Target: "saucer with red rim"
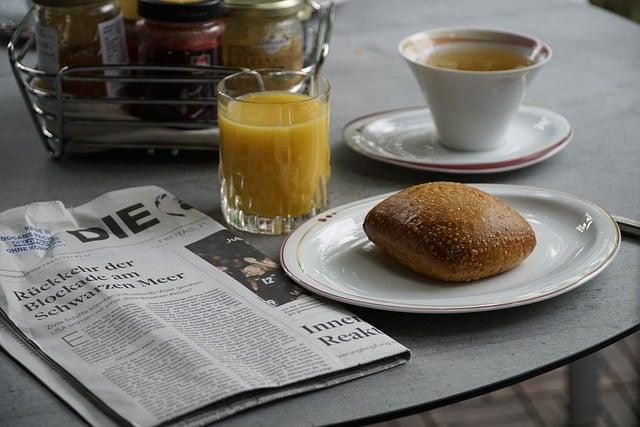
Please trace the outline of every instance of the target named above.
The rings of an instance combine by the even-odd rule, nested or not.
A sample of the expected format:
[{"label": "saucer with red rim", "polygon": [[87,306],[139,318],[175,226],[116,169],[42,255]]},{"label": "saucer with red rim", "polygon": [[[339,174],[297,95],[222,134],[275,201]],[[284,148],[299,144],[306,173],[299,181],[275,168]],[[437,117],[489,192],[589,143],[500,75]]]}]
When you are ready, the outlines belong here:
[{"label": "saucer with red rim", "polygon": [[344,140],[349,147],[358,153],[376,160],[408,168],[448,173],[494,173],[523,168],[538,163],[555,155],[568,145],[573,135],[573,130],[567,119],[555,112],[544,108],[528,105],[521,105],[507,133],[505,144],[496,149],[487,151],[461,151],[450,149],[440,143],[430,111],[427,107],[413,107],[381,112],[361,117],[350,122],[343,129]]}]

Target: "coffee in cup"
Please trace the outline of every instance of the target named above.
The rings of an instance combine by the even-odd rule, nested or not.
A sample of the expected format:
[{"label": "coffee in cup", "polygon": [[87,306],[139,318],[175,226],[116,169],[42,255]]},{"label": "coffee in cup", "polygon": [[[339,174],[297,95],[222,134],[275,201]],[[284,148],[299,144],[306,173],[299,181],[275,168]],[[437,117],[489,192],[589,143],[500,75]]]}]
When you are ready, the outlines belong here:
[{"label": "coffee in cup", "polygon": [[492,47],[468,47],[470,48],[452,49],[443,49],[437,50],[426,58],[425,64],[435,67],[466,71],[504,71],[514,69],[527,67],[533,64],[533,60],[526,56],[509,50]]},{"label": "coffee in cup", "polygon": [[450,148],[467,151],[479,151],[495,149],[506,142],[505,137],[508,127],[524,97],[527,87],[540,69],[552,57],[550,46],[538,39],[517,33],[495,30],[453,28],[427,31],[415,34],[402,40],[399,45],[399,50],[409,65],[421,88],[430,109],[442,144]]}]

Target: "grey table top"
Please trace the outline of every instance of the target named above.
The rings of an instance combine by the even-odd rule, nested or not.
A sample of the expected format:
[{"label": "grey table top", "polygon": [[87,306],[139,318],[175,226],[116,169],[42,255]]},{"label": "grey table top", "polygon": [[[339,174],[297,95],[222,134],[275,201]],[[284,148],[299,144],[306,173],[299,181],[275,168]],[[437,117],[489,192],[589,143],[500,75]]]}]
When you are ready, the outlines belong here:
[{"label": "grey table top", "polygon": [[[338,11],[332,51],[324,71],[333,84],[332,117],[333,174],[330,186],[332,206],[428,181],[440,179],[534,185],[579,194],[621,215],[640,218],[640,143],[640,26],[590,6],[562,0],[537,1],[459,0],[453,2],[364,0],[345,3]],[[414,351],[411,361],[405,366],[335,387],[263,406],[223,421],[221,425],[312,425],[380,419],[431,407],[499,387],[562,364],[638,328],[640,321],[640,242],[625,238],[618,256],[601,276],[572,292],[545,302],[510,310],[464,315],[409,315],[354,308],[356,312]],[[554,48],[554,57],[535,82],[526,102],[547,107],[566,115],[575,128],[575,138],[565,151],[540,164],[520,171],[484,176],[450,176],[407,170],[366,159],[351,152],[341,141],[341,127],[353,118],[376,111],[423,104],[419,89],[396,51],[397,42],[405,35],[427,28],[474,25],[507,28],[540,36]],[[60,199],[71,205],[84,202],[106,191],[136,185],[159,184],[197,207],[220,220],[216,154],[176,157],[133,154],[67,158],[60,162],[50,161],[40,144],[12,77],[5,52],[0,52],[0,210],[38,200]],[[0,425],[79,425],[82,420],[6,354],[0,351]],[[276,258],[282,237],[245,236],[248,241]]]}]

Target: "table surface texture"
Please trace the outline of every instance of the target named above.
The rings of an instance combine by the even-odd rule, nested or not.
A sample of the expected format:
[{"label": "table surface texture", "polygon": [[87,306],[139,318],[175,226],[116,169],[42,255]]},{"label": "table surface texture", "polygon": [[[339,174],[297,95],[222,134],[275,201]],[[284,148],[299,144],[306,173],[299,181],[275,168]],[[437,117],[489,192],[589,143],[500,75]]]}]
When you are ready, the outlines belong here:
[{"label": "table surface texture", "polygon": [[[330,192],[332,206],[430,181],[492,182],[546,187],[580,195],[620,215],[640,218],[640,25],[579,2],[559,0],[538,1],[518,0],[395,1],[355,0],[338,7],[331,51],[323,71],[332,83],[332,173]],[[538,304],[506,310],[464,315],[424,315],[396,314],[353,307],[354,311],[412,350],[412,358],[406,365],[342,385],[262,406],[222,421],[224,426],[265,425],[318,425],[381,420],[426,409],[499,387],[555,367],[637,329],[640,317],[640,241],[624,238],[617,258],[598,278],[567,294]],[[367,159],[352,152],[342,141],[341,128],[352,119],[373,112],[423,104],[422,94],[397,50],[398,40],[420,30],[450,26],[466,26],[504,28],[539,36],[551,45],[555,54],[529,90],[525,102],[554,110],[566,116],[576,131],[572,142],[563,152],[540,164],[518,171],[489,175],[450,175],[408,170]],[[41,144],[13,79],[5,50],[0,51],[0,211],[34,201],[59,199],[70,205],[83,203],[106,191],[147,184],[160,185],[221,222],[217,172],[217,154],[148,155],[134,152],[68,157],[58,162],[49,159]],[[0,352],[0,425],[25,426],[44,425],[75,426],[84,421],[5,353]],[[246,240],[276,259],[283,238],[245,235]]]}]

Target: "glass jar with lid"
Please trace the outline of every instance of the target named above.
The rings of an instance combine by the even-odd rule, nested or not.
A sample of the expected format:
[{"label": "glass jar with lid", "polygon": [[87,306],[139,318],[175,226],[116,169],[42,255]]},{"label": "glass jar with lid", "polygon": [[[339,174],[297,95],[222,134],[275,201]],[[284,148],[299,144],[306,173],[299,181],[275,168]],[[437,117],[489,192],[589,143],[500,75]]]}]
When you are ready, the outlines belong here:
[{"label": "glass jar with lid", "polygon": [[222,21],[222,0],[205,0],[181,3],[155,0],[140,0],[138,4],[138,13],[141,18],[136,24],[136,28],[139,38],[139,46],[138,57],[140,63],[182,65],[216,65],[220,62],[218,50],[220,43],[220,38],[224,30],[224,25]]},{"label": "glass jar with lid", "polygon": [[[134,96],[140,96],[150,99],[192,100],[212,98],[214,93],[213,83],[185,83],[180,79],[203,76],[198,67],[219,64],[219,48],[225,27],[222,21],[222,0],[203,0],[192,2],[173,2],[153,0],[138,0],[138,13],[141,19],[136,23],[136,32],[138,36],[138,63],[159,66],[186,66],[175,70],[159,67],[152,69],[141,71],[141,76],[147,73],[153,77],[175,78],[175,82],[149,82],[127,90]],[[161,105],[143,104],[130,109],[133,114],[142,118],[156,120],[162,119],[175,121],[199,119],[209,120],[215,117],[213,105],[192,105],[173,103]]]},{"label": "glass jar with lid", "polygon": [[298,16],[307,4],[304,0],[225,0],[225,15],[226,31],[223,41],[222,49],[224,65],[254,69],[267,68],[277,68],[294,70],[303,68],[304,52],[304,34],[302,22]]},{"label": "glass jar with lid", "polygon": [[[128,58],[124,26],[118,0],[34,0],[36,7],[36,43],[39,68],[47,73],[54,74],[64,67],[71,66],[92,66],[96,65],[128,63]],[[68,81],[61,89],[65,92],[83,95],[102,95],[114,91],[116,87],[105,83]],[[53,86],[55,80],[45,78],[42,83],[48,87]]]}]

